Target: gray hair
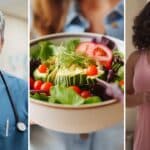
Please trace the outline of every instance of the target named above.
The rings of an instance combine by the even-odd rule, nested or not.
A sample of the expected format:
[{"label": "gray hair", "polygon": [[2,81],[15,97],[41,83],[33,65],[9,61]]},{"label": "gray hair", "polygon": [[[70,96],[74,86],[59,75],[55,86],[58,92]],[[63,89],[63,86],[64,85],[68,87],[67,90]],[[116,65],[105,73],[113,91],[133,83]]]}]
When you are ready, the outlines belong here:
[{"label": "gray hair", "polygon": [[4,32],[5,26],[5,21],[3,13],[0,11],[0,35],[3,40],[4,36]]}]

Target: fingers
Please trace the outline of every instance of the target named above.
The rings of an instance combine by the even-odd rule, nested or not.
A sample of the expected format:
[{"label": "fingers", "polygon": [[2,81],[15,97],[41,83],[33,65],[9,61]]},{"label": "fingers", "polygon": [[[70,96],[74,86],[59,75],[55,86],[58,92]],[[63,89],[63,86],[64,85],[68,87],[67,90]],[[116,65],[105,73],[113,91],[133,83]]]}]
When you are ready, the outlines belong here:
[{"label": "fingers", "polygon": [[106,89],[106,93],[110,96],[111,96],[120,101],[123,101],[123,94],[121,90],[120,89],[117,84],[112,84]]}]

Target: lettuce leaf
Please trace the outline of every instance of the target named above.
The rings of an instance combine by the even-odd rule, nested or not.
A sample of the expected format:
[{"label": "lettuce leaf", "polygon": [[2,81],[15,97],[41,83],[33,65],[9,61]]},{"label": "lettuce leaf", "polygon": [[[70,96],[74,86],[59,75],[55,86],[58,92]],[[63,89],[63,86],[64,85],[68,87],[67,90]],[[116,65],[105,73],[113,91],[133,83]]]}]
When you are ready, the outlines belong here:
[{"label": "lettuce leaf", "polygon": [[92,97],[87,98],[84,103],[85,104],[90,104],[97,103],[102,101],[100,97],[96,96],[92,96]]},{"label": "lettuce leaf", "polygon": [[47,60],[49,57],[54,55],[55,53],[55,48],[51,42],[49,41],[43,41],[41,42],[40,42],[36,45],[31,47],[30,56],[33,60],[33,57],[35,59],[39,59],[43,61]]},{"label": "lettuce leaf", "polygon": [[35,99],[41,100],[42,101],[46,101],[47,103],[48,99],[48,96],[44,93],[39,93],[41,94],[38,93],[34,93],[36,94],[31,94],[30,96]]},{"label": "lettuce leaf", "polygon": [[75,92],[73,89],[69,88],[68,88],[61,86],[55,85],[57,86],[52,87],[51,90],[51,96],[49,98],[49,102],[52,103],[68,104],[69,105],[78,106],[84,103],[84,99],[81,97],[76,93]]},{"label": "lettuce leaf", "polygon": [[68,40],[70,41],[66,42],[65,46],[67,51],[70,52],[74,52],[76,48],[80,43],[80,39],[74,39],[72,40]]}]

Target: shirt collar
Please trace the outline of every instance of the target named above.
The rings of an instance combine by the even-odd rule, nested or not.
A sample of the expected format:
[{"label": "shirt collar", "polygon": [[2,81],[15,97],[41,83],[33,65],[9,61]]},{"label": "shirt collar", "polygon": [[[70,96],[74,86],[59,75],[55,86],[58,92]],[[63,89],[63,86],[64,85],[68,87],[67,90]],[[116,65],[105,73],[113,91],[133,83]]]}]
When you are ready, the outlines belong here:
[{"label": "shirt collar", "polygon": [[65,27],[69,26],[70,25],[74,23],[72,22],[76,19],[78,19],[79,24],[84,28],[87,29],[89,27],[89,23],[80,13],[80,11],[78,7],[76,2],[74,1],[73,0],[70,4],[70,5],[68,13],[66,20]]},{"label": "shirt collar", "polygon": [[121,16],[124,16],[124,3],[123,5],[124,1],[122,0],[118,3],[118,4],[114,9],[114,11],[118,12]]},{"label": "shirt collar", "polygon": [[107,16],[109,17],[111,14],[116,13],[119,15],[123,17],[124,15],[124,7],[123,0],[122,0],[116,5],[117,6],[113,8],[112,11],[111,10]]}]

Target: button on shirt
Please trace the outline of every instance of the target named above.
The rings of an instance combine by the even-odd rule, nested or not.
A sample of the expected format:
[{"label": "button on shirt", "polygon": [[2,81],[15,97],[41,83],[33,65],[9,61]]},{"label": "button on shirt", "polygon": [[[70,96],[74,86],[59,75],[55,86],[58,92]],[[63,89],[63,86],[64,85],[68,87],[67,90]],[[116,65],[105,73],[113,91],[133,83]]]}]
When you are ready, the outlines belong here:
[{"label": "button on shirt", "polygon": [[[16,127],[16,118],[15,118],[13,110],[8,97],[5,86],[1,78],[0,79],[0,150],[27,150],[28,148],[28,135],[27,130],[24,132],[19,132],[17,128]],[[28,126],[28,101],[28,93],[27,84],[26,82],[22,80],[2,72],[7,84],[13,99],[14,104],[19,116],[20,120],[22,121]]]}]

